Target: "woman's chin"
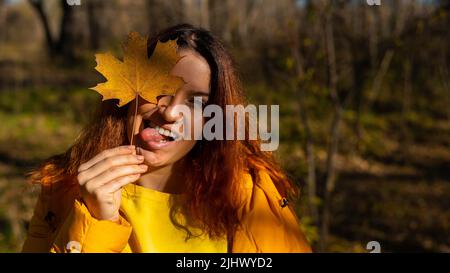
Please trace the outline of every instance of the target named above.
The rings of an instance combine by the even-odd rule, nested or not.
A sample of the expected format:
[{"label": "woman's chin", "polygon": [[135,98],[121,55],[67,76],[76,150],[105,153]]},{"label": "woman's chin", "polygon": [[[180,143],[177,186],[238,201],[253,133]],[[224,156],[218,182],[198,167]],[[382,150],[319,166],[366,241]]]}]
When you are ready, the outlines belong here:
[{"label": "woman's chin", "polygon": [[150,167],[160,167],[166,164],[167,164],[166,156],[168,156],[163,151],[159,150],[154,151],[145,149],[145,148],[137,146],[137,154],[143,155],[144,157],[144,163],[148,165]]},{"label": "woman's chin", "polygon": [[172,141],[169,143],[153,143],[145,142],[138,138],[137,137],[136,143],[136,147],[137,154],[144,155],[144,163],[150,167],[154,167],[156,168],[172,164],[178,161],[184,157],[194,146],[196,142],[195,140],[185,141]]}]

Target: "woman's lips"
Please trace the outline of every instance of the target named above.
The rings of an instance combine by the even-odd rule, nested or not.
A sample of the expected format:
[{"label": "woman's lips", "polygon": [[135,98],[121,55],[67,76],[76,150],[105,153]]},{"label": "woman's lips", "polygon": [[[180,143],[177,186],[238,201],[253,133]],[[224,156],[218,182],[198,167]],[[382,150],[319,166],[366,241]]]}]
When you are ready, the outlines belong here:
[{"label": "woman's lips", "polygon": [[167,146],[171,145],[174,141],[170,141],[164,136],[158,133],[158,131],[154,128],[148,127],[144,129],[139,133],[139,136],[143,143],[145,143],[148,148],[153,149],[160,149]]},{"label": "woman's lips", "polygon": [[166,139],[162,135],[158,133],[158,132],[155,128],[147,127],[139,133],[139,134],[141,138],[144,142],[153,141],[160,141]]}]

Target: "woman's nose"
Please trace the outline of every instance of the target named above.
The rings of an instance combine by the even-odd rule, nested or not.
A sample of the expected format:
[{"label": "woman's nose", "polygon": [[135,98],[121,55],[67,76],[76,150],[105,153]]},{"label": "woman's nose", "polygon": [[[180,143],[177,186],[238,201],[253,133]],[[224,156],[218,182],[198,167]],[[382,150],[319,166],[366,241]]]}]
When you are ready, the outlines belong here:
[{"label": "woman's nose", "polygon": [[174,96],[172,96],[166,95],[168,96],[163,96],[158,99],[158,105],[159,111],[164,120],[171,123],[177,122],[182,116],[180,115],[179,111],[175,111],[175,107],[176,105]]}]

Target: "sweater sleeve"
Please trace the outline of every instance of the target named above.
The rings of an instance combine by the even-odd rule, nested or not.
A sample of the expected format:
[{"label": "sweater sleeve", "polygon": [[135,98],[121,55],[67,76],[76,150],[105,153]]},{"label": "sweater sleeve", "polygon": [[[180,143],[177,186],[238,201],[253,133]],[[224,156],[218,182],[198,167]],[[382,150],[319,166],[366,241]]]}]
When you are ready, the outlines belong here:
[{"label": "sweater sleeve", "polygon": [[242,221],[241,226],[234,234],[231,251],[240,253],[245,252],[251,253],[262,252],[281,252],[285,253],[292,252],[311,252],[311,249],[300,227],[299,222],[292,208],[281,204],[283,198],[279,193],[268,174],[264,172],[260,172],[260,183],[257,184],[253,182],[250,175],[247,175],[244,185],[244,201],[240,213]]},{"label": "sweater sleeve", "polygon": [[52,228],[49,223],[48,218],[49,218],[46,214],[46,203],[42,191],[41,192],[35,206],[33,215],[29,224],[28,229],[27,236],[22,248],[22,252],[29,253],[49,252],[50,247],[52,242]]},{"label": "sweater sleeve", "polygon": [[114,222],[106,220],[98,220],[91,215],[84,203],[79,200],[75,200],[73,209],[66,219],[57,235],[55,240],[52,245],[50,252],[79,252],[112,253],[119,253],[123,251],[127,245],[132,229],[130,224],[121,216],[118,222]]},{"label": "sweater sleeve", "polygon": [[122,252],[127,250],[126,246],[131,233],[132,227],[121,215],[118,222],[102,220],[98,220],[92,217],[86,206],[80,200],[76,198],[78,189],[71,188],[64,186],[54,186],[50,191],[48,186],[42,186],[40,194],[35,207],[33,215],[28,228],[27,236],[21,252],[44,252],[65,253],[88,252]]}]

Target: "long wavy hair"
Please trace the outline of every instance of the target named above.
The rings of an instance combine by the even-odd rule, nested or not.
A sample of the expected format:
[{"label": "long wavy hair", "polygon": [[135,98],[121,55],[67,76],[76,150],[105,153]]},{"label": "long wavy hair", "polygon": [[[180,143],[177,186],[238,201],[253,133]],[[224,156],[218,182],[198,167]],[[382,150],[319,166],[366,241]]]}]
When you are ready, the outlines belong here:
[{"label": "long wavy hair", "polygon": [[[242,176],[246,172],[251,175],[254,183],[259,184],[258,172],[262,170],[268,174],[281,195],[295,200],[298,196],[298,189],[284,173],[270,152],[261,151],[259,140],[246,140],[233,141],[221,140],[206,141],[201,139],[186,156],[184,161],[191,163],[191,168],[185,168],[186,190],[182,195],[183,199],[180,206],[173,205],[171,218],[175,225],[186,230],[189,238],[192,232],[182,223],[177,221],[173,216],[178,210],[201,225],[202,230],[212,238],[221,237],[228,234],[228,240],[239,226],[241,220],[238,211],[240,205],[238,201],[240,185],[243,181]],[[79,165],[89,160],[101,151],[129,143],[127,135],[127,113],[129,105],[118,108],[116,100],[102,101],[97,112],[81,133],[72,146],[65,152],[45,160],[42,165],[30,173],[30,182],[43,184],[64,183],[78,185],[76,178]],[[225,108],[226,105],[246,105],[241,86],[235,68],[234,61],[221,42],[208,31],[188,24],[181,24],[169,28],[162,31],[148,40],[148,57],[152,55],[158,41],[177,40],[178,47],[188,48],[196,51],[204,57],[208,63],[211,71],[210,94],[207,104],[215,104]]]}]

